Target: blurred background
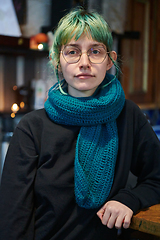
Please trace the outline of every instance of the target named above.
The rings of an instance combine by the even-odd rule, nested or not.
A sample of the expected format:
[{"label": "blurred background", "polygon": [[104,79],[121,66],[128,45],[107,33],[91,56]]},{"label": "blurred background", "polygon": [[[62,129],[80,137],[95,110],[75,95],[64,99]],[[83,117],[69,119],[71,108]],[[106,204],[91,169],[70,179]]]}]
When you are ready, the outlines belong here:
[{"label": "blurred background", "polygon": [[[87,0],[83,1],[79,0],[57,0],[0,0],[0,172],[2,171],[3,163],[10,139],[17,124],[24,114],[35,109],[42,108],[47,97],[48,90],[56,81],[54,74],[49,68],[47,64],[49,60],[48,55],[54,36],[54,30],[60,18],[72,8],[83,5],[86,9],[99,11],[108,22],[112,30],[114,41],[113,48],[118,54],[118,61],[121,67],[122,73],[119,77],[125,92],[126,98],[130,99],[140,106],[159,138],[160,138],[160,60],[160,13],[159,15],[160,4],[160,0]],[[110,72],[114,74],[114,67]]]}]

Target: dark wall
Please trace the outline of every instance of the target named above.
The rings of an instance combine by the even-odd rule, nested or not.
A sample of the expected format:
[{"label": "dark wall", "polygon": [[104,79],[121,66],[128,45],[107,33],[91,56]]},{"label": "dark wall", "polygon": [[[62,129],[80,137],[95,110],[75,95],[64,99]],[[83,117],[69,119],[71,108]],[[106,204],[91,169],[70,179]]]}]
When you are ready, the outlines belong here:
[{"label": "dark wall", "polygon": [[50,26],[46,26],[42,27],[42,32],[47,33],[49,31],[54,31],[55,27],[56,28],[59,21],[63,16],[73,8],[77,7],[78,6],[84,6],[82,7],[87,8],[87,0],[52,0],[51,5],[51,9],[50,16],[51,14]]},{"label": "dark wall", "polygon": [[64,15],[65,14],[71,9],[73,5],[72,4],[72,0],[65,0],[67,1],[61,0],[52,0],[51,11],[51,25],[54,29],[56,27],[59,21]]}]

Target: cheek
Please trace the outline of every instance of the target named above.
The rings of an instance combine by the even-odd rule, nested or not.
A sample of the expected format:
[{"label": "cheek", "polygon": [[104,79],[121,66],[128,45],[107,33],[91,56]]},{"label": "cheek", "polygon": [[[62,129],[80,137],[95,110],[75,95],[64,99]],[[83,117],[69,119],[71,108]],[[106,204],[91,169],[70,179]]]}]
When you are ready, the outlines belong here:
[{"label": "cheek", "polygon": [[63,66],[65,65],[61,66],[62,73],[64,77],[65,78],[69,77],[73,71],[71,69],[70,71],[70,66]]},{"label": "cheek", "polygon": [[60,67],[63,74],[63,75],[70,74],[72,71],[72,65],[67,63],[64,59],[62,55],[60,57]]},{"label": "cheek", "polygon": [[104,65],[99,66],[98,72],[101,77],[105,77],[107,70],[107,63],[102,64]]}]

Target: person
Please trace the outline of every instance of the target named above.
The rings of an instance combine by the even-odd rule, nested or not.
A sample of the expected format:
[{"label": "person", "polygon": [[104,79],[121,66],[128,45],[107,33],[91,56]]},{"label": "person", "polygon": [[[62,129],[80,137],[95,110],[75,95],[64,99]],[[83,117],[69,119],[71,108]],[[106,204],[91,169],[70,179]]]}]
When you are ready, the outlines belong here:
[{"label": "person", "polygon": [[[2,178],[0,194],[0,239],[11,240],[110,240],[117,239],[117,231],[121,228],[125,229],[129,227],[133,214],[142,209],[160,202],[160,143],[143,113],[135,103],[126,99],[120,82],[117,78],[119,68],[116,62],[117,54],[112,48],[112,34],[108,25],[98,13],[78,8],[71,11],[61,19],[54,34],[54,40],[50,55],[50,62],[55,69],[58,81],[48,92],[48,96],[43,109],[35,110],[24,115],[14,131],[6,157]],[[127,186],[128,175],[131,171],[137,178],[136,186]],[[114,64],[117,71],[115,77],[108,72]]]}]

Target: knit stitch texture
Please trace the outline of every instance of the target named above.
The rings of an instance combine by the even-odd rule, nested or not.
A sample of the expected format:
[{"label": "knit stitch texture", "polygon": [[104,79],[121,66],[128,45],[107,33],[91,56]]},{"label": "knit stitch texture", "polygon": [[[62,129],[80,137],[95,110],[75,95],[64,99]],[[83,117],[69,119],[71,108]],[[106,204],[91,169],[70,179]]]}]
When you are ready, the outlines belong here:
[{"label": "knit stitch texture", "polygon": [[[75,196],[77,204],[80,206],[88,209],[101,207],[106,200],[110,192],[112,186],[118,150],[118,136],[116,120],[123,108],[125,101],[124,93],[120,83],[117,79],[113,80],[114,76],[106,73],[106,77],[93,96],[82,98],[76,98],[69,95],[70,94],[65,95],[61,93],[56,85],[49,90],[48,98],[45,104],[45,109],[50,119],[59,124],[78,126],[81,126],[76,145],[75,160],[75,175],[74,179],[75,183]],[[112,82],[103,88],[102,86],[108,84],[106,83]]]}]

